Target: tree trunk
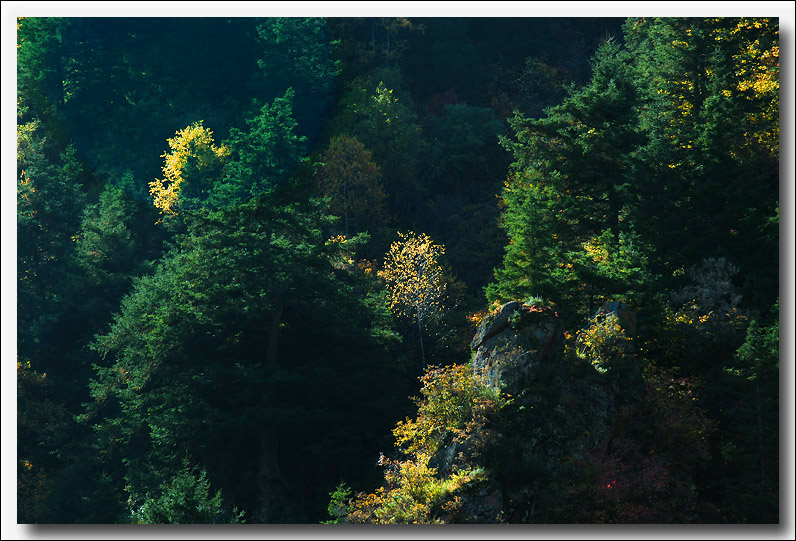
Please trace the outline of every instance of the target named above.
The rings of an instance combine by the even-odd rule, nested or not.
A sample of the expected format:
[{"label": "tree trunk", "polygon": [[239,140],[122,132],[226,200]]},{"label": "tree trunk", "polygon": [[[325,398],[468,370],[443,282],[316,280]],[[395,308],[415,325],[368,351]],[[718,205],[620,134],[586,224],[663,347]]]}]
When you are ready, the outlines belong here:
[{"label": "tree trunk", "polygon": [[283,475],[278,463],[278,436],[272,431],[266,429],[260,434],[259,445],[259,463],[257,480],[260,491],[260,507],[257,518],[260,523],[267,523],[272,522],[274,518],[271,514],[271,502],[279,497],[280,487],[284,489],[283,493],[290,494],[290,487]]}]

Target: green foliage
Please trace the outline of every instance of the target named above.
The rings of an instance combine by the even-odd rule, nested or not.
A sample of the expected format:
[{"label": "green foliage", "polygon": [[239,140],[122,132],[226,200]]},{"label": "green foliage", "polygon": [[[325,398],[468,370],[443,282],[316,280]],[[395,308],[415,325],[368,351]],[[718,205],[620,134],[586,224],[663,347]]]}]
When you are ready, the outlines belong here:
[{"label": "green foliage", "polygon": [[638,305],[647,287],[651,285],[653,279],[647,267],[649,249],[643,245],[638,235],[631,231],[623,231],[616,235],[610,228],[603,231],[600,235],[583,242],[580,249],[567,254],[569,262],[558,269],[556,273],[561,281],[575,286],[580,295],[587,297],[590,301],[589,308],[593,308],[610,299],[618,299]]},{"label": "green foliage", "polygon": [[292,89],[288,89],[283,96],[275,99],[271,105],[263,105],[256,116],[246,121],[249,130],[244,132],[236,128],[231,128],[229,139],[224,142],[224,146],[229,148],[230,158],[224,170],[222,181],[215,184],[211,190],[209,203],[217,208],[247,202],[250,198],[266,195],[280,183],[286,180],[295,173],[303,154],[303,145],[306,139],[294,133],[297,125],[293,117],[293,98],[295,94]]},{"label": "green foliage", "polygon": [[47,91],[45,77],[49,70],[49,66],[52,61],[53,48],[57,39],[54,22],[52,18],[30,17],[18,17],[17,22],[17,63],[18,67],[17,82],[17,96],[19,112],[29,113],[34,117],[39,117],[43,114],[51,113],[51,105],[47,103]]},{"label": "green foliage", "polygon": [[[385,468],[385,485],[372,494],[358,494],[351,504],[347,522],[400,523],[438,523],[450,521],[459,509],[461,501],[456,492],[472,487],[485,478],[485,470],[471,462],[489,441],[491,434],[488,427],[489,420],[510,401],[488,385],[466,365],[452,365],[444,368],[430,367],[422,377],[421,397],[416,399],[418,410],[416,418],[399,422],[393,431],[397,447],[408,457],[404,460],[392,460],[382,455],[378,463]],[[469,446],[468,461],[455,463],[449,472],[439,475],[438,468],[429,463],[443,447],[466,442]]]},{"label": "green foliage", "polygon": [[723,259],[715,260],[709,259],[683,273],[679,288],[670,293],[671,302],[663,307],[651,324],[652,329],[643,347],[655,358],[658,365],[664,367],[682,367],[688,374],[707,375],[725,363],[742,343],[749,323],[749,312],[738,307],[740,296],[730,277],[738,270]]},{"label": "green foliage", "polygon": [[[421,378],[421,397],[415,400],[418,407],[418,413],[415,420],[408,419],[398,423],[393,432],[399,447],[407,454],[422,452],[432,455],[436,453],[449,436],[463,440],[474,432],[475,428],[483,429],[490,414],[499,410],[507,404],[506,398],[490,387],[467,365],[453,365],[445,368],[430,367]],[[485,434],[478,435],[486,438]]]},{"label": "green foliage", "polygon": [[[779,523],[779,337],[777,296],[779,287],[779,26],[776,18],[632,18],[625,21],[623,40],[606,40],[587,63],[596,42],[619,28],[621,20],[490,18],[17,18],[17,519],[29,523],[236,522],[244,516],[258,522],[365,522],[684,522]],[[422,377],[416,415],[393,428],[402,459],[380,458],[381,471],[368,465],[395,420],[410,413],[415,346],[405,338],[418,332],[422,355],[444,364],[465,360],[471,335],[463,314],[482,309],[481,287],[492,279],[485,292],[492,305],[519,298],[559,313],[571,348],[543,365],[517,396],[504,398],[462,365],[431,369]],[[424,230],[447,249],[430,242],[381,261],[395,230]],[[612,315],[586,318],[607,300],[630,303],[638,313],[637,335]],[[353,495],[348,485],[372,487],[383,477],[384,485],[373,493]],[[525,314],[511,320],[507,332],[526,329]]]},{"label": "green foliage", "polygon": [[552,217],[560,210],[554,199],[546,196],[551,192],[530,179],[529,173],[516,173],[508,180],[502,196],[504,209],[501,220],[501,225],[506,231],[510,241],[507,246],[502,268],[495,269],[495,281],[486,288],[487,299],[492,302],[525,297],[536,293],[550,299],[557,295],[556,285],[552,278],[555,267],[555,244],[558,239]]},{"label": "green foliage", "polygon": [[[223,487],[242,495],[236,502],[250,509],[259,504],[256,477],[267,473],[257,459],[264,453],[277,463],[290,463],[294,477],[329,475],[333,472],[298,467],[299,456],[284,456],[277,450],[261,448],[261,433],[297,445],[318,446],[327,437],[342,442],[348,434],[331,419],[347,418],[362,408],[350,399],[372,391],[389,406],[390,394],[377,382],[390,363],[364,370],[364,366],[391,354],[393,340],[377,326],[376,319],[351,289],[358,286],[352,270],[342,264],[346,243],[325,241],[321,231],[330,220],[316,200],[279,206],[273,198],[267,204],[253,200],[236,208],[194,216],[190,232],[177,238],[177,244],[152,275],[138,278],[106,334],[98,336],[93,348],[106,360],[97,366],[87,420],[99,414],[98,435],[104,448],[120,446],[131,495],[139,499],[167,472],[172,472],[181,456],[201,457],[209,472],[220,477]],[[226,465],[232,455],[241,467],[229,472]],[[380,415],[370,412],[365,424],[382,422]],[[337,458],[332,454],[317,461],[320,465]],[[227,441],[238,442],[235,450],[226,449]],[[279,481],[289,487],[293,483],[285,477]],[[281,520],[301,520],[284,515]]]},{"label": "green foliage", "polygon": [[133,522],[139,524],[198,524],[243,523],[244,512],[239,512],[235,509],[230,513],[224,511],[221,490],[217,491],[214,496],[210,497],[210,484],[206,477],[206,471],[195,466],[191,467],[186,462],[181,470],[173,480],[161,485],[161,495],[148,498],[132,512]]},{"label": "green foliage", "polygon": [[595,53],[592,80],[581,89],[572,89],[562,105],[549,109],[545,118],[531,121],[519,113],[509,122],[516,134],[514,139],[502,138],[503,145],[515,155],[511,173],[504,188],[502,224],[509,238],[503,268],[495,270],[495,283],[486,290],[489,301],[524,297],[532,293],[544,295],[560,305],[564,313],[579,314],[595,310],[601,298],[623,293],[650,278],[644,274],[644,246],[634,234],[632,179],[637,166],[633,153],[643,140],[638,131],[638,100],[629,69],[631,57],[610,39]]},{"label": "green foliage", "polygon": [[341,482],[329,495],[331,498],[328,507],[328,512],[331,519],[326,521],[322,521],[323,524],[341,524],[350,511],[349,506],[351,495],[351,488],[345,482]]},{"label": "green foliage", "polygon": [[255,29],[259,41],[257,49],[263,51],[256,62],[261,71],[253,84],[270,100],[282,95],[289,87],[295,91],[296,116],[300,133],[314,141],[330,108],[337,76],[341,70],[340,61],[333,58],[334,43],[329,39],[325,18],[283,17],[268,17],[257,21]]},{"label": "green foliage", "polygon": [[400,89],[388,86],[382,79],[356,79],[350,84],[348,92],[340,99],[338,114],[330,121],[336,132],[354,136],[368,149],[373,152],[374,162],[381,167],[390,214],[408,217],[419,188],[417,178],[417,162],[422,146],[421,131],[417,116],[406,96],[400,95]]},{"label": "green foliage", "polygon": [[80,233],[76,237],[75,255],[81,268],[86,272],[96,287],[114,289],[118,298],[125,290],[136,265],[137,247],[128,224],[132,214],[132,208],[121,187],[108,183],[101,193],[97,204],[87,206],[83,214]]},{"label": "green foliage", "polygon": [[382,462],[386,468],[385,481],[390,488],[379,487],[374,494],[359,494],[353,502],[347,521],[355,523],[398,524],[437,524],[449,522],[459,509],[462,500],[456,495],[457,491],[466,490],[484,479],[484,469],[459,470],[443,480],[436,476],[436,469],[428,465],[429,455],[421,452],[404,461],[393,462],[386,458]]},{"label": "green foliage", "polygon": [[779,312],[778,302],[772,311],[773,317],[770,326],[762,327],[757,320],[750,321],[747,331],[745,342],[738,348],[735,357],[738,366],[736,374],[751,380],[756,380],[764,371],[769,371],[771,376],[779,370],[779,325],[776,317]]},{"label": "green foliage", "polygon": [[579,332],[577,336],[577,356],[586,360],[600,373],[613,373],[624,369],[625,357],[633,352],[632,337],[627,335],[619,320],[618,315],[610,314],[604,317],[592,319],[589,323],[589,327]]},{"label": "green foliage", "polygon": [[427,143],[420,159],[421,166],[418,170],[418,177],[425,192],[423,210],[418,217],[423,229],[444,242],[448,249],[447,256],[457,275],[473,293],[473,303],[482,303],[481,288],[490,280],[494,266],[501,258],[501,247],[505,241],[497,224],[498,210],[490,196],[499,192],[504,171],[508,164],[508,157],[497,143],[499,134],[503,134],[504,126],[491,108],[456,103],[444,105],[440,115],[430,116],[424,136]]},{"label": "green foliage", "polygon": [[[325,86],[324,91],[333,84],[334,77],[339,69],[339,61],[332,61],[329,49],[330,44],[325,33],[325,20],[321,18],[270,17],[258,23],[256,30],[265,47],[265,56],[258,61],[258,66],[268,75],[295,83],[303,79],[308,79],[313,82],[303,84],[309,87]],[[279,92],[284,92],[285,88],[280,88]]]},{"label": "green foliage", "polygon": [[22,523],[35,523],[46,522],[50,511],[49,506],[53,493],[53,481],[50,477],[55,473],[60,465],[57,457],[48,453],[45,449],[61,449],[66,442],[71,421],[65,408],[58,402],[53,400],[52,380],[44,373],[39,373],[32,369],[29,361],[23,362],[17,361],[17,368],[17,461],[17,522]]},{"label": "green foliage", "polygon": [[[722,408],[724,415],[720,416],[719,433],[715,443],[713,468],[723,474],[713,479],[708,485],[726,520],[741,523],[757,522],[774,523],[780,519],[777,507],[779,484],[779,413],[780,409],[779,350],[779,307],[777,301],[768,314],[751,320],[747,328],[746,337],[731,359],[726,361],[718,382],[710,397],[716,408]],[[729,494],[742,489],[745,495],[743,499],[732,498]]]},{"label": "green foliage", "polygon": [[[74,353],[77,348],[71,343],[73,294],[78,287],[74,277],[82,275],[75,263],[75,243],[86,198],[83,186],[86,176],[82,163],[71,146],[61,153],[54,141],[43,132],[41,123],[35,120],[18,126],[17,155],[17,317],[18,359],[31,362],[35,370],[48,373],[59,382],[62,375],[77,376],[73,359],[62,360],[62,356]],[[79,395],[65,390],[64,397]]]},{"label": "green foliage", "polygon": [[[127,169],[132,170],[137,179],[148,179],[156,174],[161,143],[177,127],[201,117],[222,133],[235,124],[252,97],[253,69],[241,70],[240,65],[257,66],[253,19],[171,18],[120,18],[64,17],[60,18],[25,18],[19,24],[31,36],[23,36],[32,47],[21,60],[20,71],[26,75],[21,89],[30,94],[31,113],[40,117],[60,139],[73,141],[80,152],[91,157],[92,168],[104,177],[118,177]],[[228,61],[233,55],[241,64]]]},{"label": "green foliage", "polygon": [[[692,473],[706,467],[711,457],[709,443],[716,431],[716,422],[708,417],[704,406],[699,399],[699,388],[701,384],[692,378],[678,378],[668,371],[651,367],[645,373],[646,392],[640,407],[641,416],[653,419],[651,424],[635,421],[634,430],[642,432],[636,436],[657,452],[677,461],[678,467]],[[634,422],[627,418],[622,418],[619,424],[626,422]]]},{"label": "green foliage", "polygon": [[[777,151],[770,136],[778,132],[778,117],[767,113],[774,105],[778,76],[778,29],[773,20],[740,18],[656,18],[627,20],[625,28],[627,46],[636,56],[637,85],[645,103],[639,120],[649,140],[638,155],[645,164],[639,182],[644,196],[640,201],[639,232],[656,243],[661,259],[651,257],[650,266],[666,278],[680,268],[698,265],[705,258],[730,258],[739,267],[745,296],[759,306],[768,304],[777,293],[776,278],[770,274],[776,267],[778,238],[766,228],[778,195],[778,174]],[[764,93],[756,95],[755,86]]]},{"label": "green foliage", "polygon": [[423,171],[429,191],[433,193],[445,193],[448,197],[458,193],[469,193],[476,190],[481,195],[485,180],[491,177],[499,181],[495,170],[497,166],[505,166],[499,159],[502,153],[497,143],[498,135],[502,134],[504,128],[502,123],[491,109],[463,104],[449,104],[444,107],[443,114],[432,118],[428,129],[427,138],[430,143],[427,147],[424,159],[425,166]]}]

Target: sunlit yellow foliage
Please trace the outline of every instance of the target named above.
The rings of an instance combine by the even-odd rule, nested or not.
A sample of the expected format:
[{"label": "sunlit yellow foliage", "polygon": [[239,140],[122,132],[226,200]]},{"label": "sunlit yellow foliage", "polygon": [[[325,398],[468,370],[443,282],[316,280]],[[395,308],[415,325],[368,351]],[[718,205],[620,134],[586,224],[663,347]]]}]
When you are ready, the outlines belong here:
[{"label": "sunlit yellow foliage", "polygon": [[[682,134],[689,133],[686,129],[697,110],[701,111],[702,103],[696,101],[706,88],[716,83],[724,87],[716,90],[722,98],[731,99],[741,98],[748,100],[744,116],[738,121],[744,121],[749,128],[744,134],[744,145],[760,146],[777,156],[779,148],[779,52],[776,21],[765,18],[738,18],[728,27],[724,19],[710,19],[707,37],[728,53],[733,65],[734,79],[719,80],[715,65],[708,62],[702,63],[700,69],[680,74],[673,74],[661,81],[658,93],[668,96],[676,113],[668,119],[670,126]],[[697,53],[690,50],[699,46],[699,42],[693,41],[694,29],[684,28],[668,44],[674,50]],[[679,143],[681,149],[691,149],[694,141],[686,140]],[[697,93],[697,86],[703,91]]]},{"label": "sunlit yellow foliage", "polygon": [[167,140],[170,150],[164,153],[161,157],[165,158],[162,170],[164,178],[155,180],[149,183],[150,193],[153,197],[153,204],[163,213],[173,215],[178,213],[178,204],[183,183],[187,180],[184,176],[184,171],[190,160],[200,172],[228,156],[230,151],[224,146],[216,147],[210,130],[203,127],[201,120],[177,132],[175,136]]},{"label": "sunlit yellow foliage", "polygon": [[381,81],[376,89],[376,93],[372,98],[378,106],[380,111],[381,111],[384,122],[388,124],[392,122],[393,119],[389,112],[398,101],[397,97],[393,96],[393,90],[387,88]]},{"label": "sunlit yellow foliage", "polygon": [[415,420],[407,419],[397,424],[393,432],[398,445],[408,453],[428,452],[432,453],[436,452],[443,436],[448,433],[453,435],[454,439],[464,439],[473,432],[476,425],[480,427],[485,423],[488,412],[500,409],[506,402],[500,393],[488,387],[482,375],[475,373],[467,365],[453,365],[445,368],[430,367],[421,379],[423,386],[421,390],[422,399],[414,399],[418,405],[418,414]]},{"label": "sunlit yellow foliage", "polygon": [[21,21],[25,19],[25,17],[17,17],[16,28],[18,35],[18,40],[17,47],[18,49],[22,47],[22,42],[24,42],[24,38],[20,37],[19,35],[19,31],[21,27]]},{"label": "sunlit yellow foliage", "polygon": [[503,304],[498,300],[494,300],[487,309],[475,312],[467,316],[468,321],[469,321],[476,327],[488,316],[496,315]]},{"label": "sunlit yellow foliage", "polygon": [[605,262],[609,256],[607,248],[604,243],[603,244],[598,236],[583,243],[582,245],[587,255],[596,263]]},{"label": "sunlit yellow foliage", "polygon": [[445,287],[442,268],[439,263],[439,257],[445,253],[444,246],[437,244],[426,234],[405,233],[399,232],[400,240],[393,243],[385,257],[384,268],[379,274],[386,282],[390,308],[396,313],[410,317],[415,314],[420,322],[440,309]]},{"label": "sunlit yellow foliage", "polygon": [[748,144],[760,145],[777,155],[779,148],[779,50],[776,23],[767,18],[739,18],[736,25],[726,30],[720,26],[712,32],[713,40],[735,43],[731,50],[735,79],[731,87],[722,90],[723,96],[730,97],[737,92],[752,102],[756,102],[744,117],[751,129],[744,134]]},{"label": "sunlit yellow foliage", "polygon": [[624,355],[633,351],[632,342],[632,337],[627,335],[618,318],[615,314],[609,314],[603,318],[592,321],[590,327],[579,332],[576,341],[576,353],[579,357],[588,361],[598,372],[605,373],[612,369]]},{"label": "sunlit yellow foliage", "polygon": [[[485,478],[484,470],[480,468],[456,472],[444,480],[435,477],[436,469],[428,466],[430,458],[429,454],[421,453],[411,459],[399,462],[385,459],[382,464],[386,469],[385,480],[389,490],[382,486],[374,494],[360,494],[352,503],[352,508],[348,518],[349,522],[387,524],[441,524],[447,522],[446,518],[457,512],[461,505],[461,499],[455,492],[470,483]],[[443,512],[441,516],[433,512],[436,506]]]},{"label": "sunlit yellow foliage", "polygon": [[341,244],[342,244],[346,243],[348,239],[345,235],[337,235],[332,237],[325,242],[326,245]]},{"label": "sunlit yellow foliage", "polygon": [[429,455],[420,454],[412,459],[400,462],[385,459],[380,463],[385,469],[385,481],[390,490],[381,486],[374,494],[361,494],[353,501],[348,520],[355,523],[400,524],[422,524],[431,523],[431,507],[440,491],[440,483],[435,477],[436,469],[428,467]]},{"label": "sunlit yellow foliage", "polygon": [[376,263],[377,262],[365,259],[360,259],[356,264],[356,268],[362,272],[367,276],[373,276],[378,274]]},{"label": "sunlit yellow foliage", "polygon": [[23,163],[28,160],[33,135],[38,128],[40,123],[38,119],[33,120],[22,124],[17,124],[17,163]]},{"label": "sunlit yellow foliage", "polygon": [[721,311],[711,310],[706,313],[694,301],[685,305],[678,310],[670,313],[666,316],[667,324],[672,325],[680,325],[693,327],[699,331],[709,331],[712,327],[717,325],[742,329],[748,322],[748,316],[744,315],[741,311],[734,307],[725,311]]},{"label": "sunlit yellow foliage", "polygon": [[470,483],[485,478],[485,471],[479,466],[458,467],[454,464],[450,475],[442,478],[429,463],[444,442],[471,441],[471,453],[490,438],[490,431],[485,428],[489,414],[498,410],[509,402],[499,392],[487,386],[483,378],[466,365],[454,365],[442,368],[430,367],[421,379],[423,386],[421,390],[422,399],[416,399],[419,408],[417,418],[398,423],[394,431],[397,443],[409,458],[402,461],[381,457],[378,464],[385,469],[384,477],[385,485],[370,494],[358,494],[352,503],[348,521],[362,523],[444,523],[457,512],[461,505],[461,498],[455,493]]},{"label": "sunlit yellow foliage", "polygon": [[[763,102],[763,108],[758,112],[746,114],[746,120],[754,129],[747,132],[747,137],[769,149],[773,153],[778,154],[779,146],[779,48],[776,43],[767,48],[763,47],[759,39],[749,39],[744,42],[740,51],[733,58],[738,68],[736,74],[739,78],[737,89],[748,95],[750,99]],[[767,19],[742,19],[733,31],[741,33],[750,28],[768,30],[771,22]]]}]

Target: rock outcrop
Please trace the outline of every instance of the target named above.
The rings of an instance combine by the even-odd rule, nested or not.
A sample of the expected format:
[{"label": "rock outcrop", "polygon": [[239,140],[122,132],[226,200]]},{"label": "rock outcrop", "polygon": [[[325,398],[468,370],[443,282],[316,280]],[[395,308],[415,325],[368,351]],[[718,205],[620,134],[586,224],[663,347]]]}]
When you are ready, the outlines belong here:
[{"label": "rock outcrop", "polygon": [[551,308],[537,305],[526,305],[518,301],[513,301],[503,305],[496,314],[482,321],[471,344],[473,352],[472,365],[474,370],[486,376],[489,384],[510,394],[518,393],[528,379],[532,377],[542,363],[550,362],[556,354],[563,350],[564,340],[561,323],[556,314]]},{"label": "rock outcrop", "polygon": [[[475,487],[460,493],[460,512],[452,521],[483,522],[533,522],[541,519],[535,515],[543,506],[539,495],[549,483],[569,483],[566,466],[604,453],[612,438],[616,414],[625,401],[616,390],[617,379],[598,372],[586,361],[563,356],[565,340],[561,323],[555,311],[548,307],[514,301],[505,304],[495,313],[482,321],[471,344],[473,354],[471,365],[474,372],[484,377],[487,384],[511,396],[512,402],[502,410],[492,429],[495,435],[487,447],[480,446],[476,455],[468,440],[455,439],[440,447],[430,463],[444,477],[454,470],[480,465],[488,472],[488,477]],[[605,306],[605,314],[615,313],[635,335],[635,316],[623,306]],[[637,365],[631,372],[636,376]]]},{"label": "rock outcrop", "polygon": [[[695,515],[697,497],[688,460],[679,462],[678,455],[693,449],[709,460],[707,442],[694,439],[693,423],[701,417],[687,396],[680,397],[659,388],[655,381],[667,381],[668,376],[651,374],[648,383],[642,378],[632,338],[636,335],[636,317],[623,303],[605,303],[571,342],[566,342],[557,313],[547,306],[508,302],[482,321],[472,342],[473,355],[469,366],[455,365],[454,380],[432,379],[429,396],[434,396],[417,425],[414,442],[426,450],[420,463],[404,462],[402,493],[379,510],[386,515],[417,509],[424,511],[423,521],[448,523],[602,523],[692,521]],[[668,418],[670,411],[688,420],[684,426]],[[710,427],[710,421],[703,417],[698,426]]]}]

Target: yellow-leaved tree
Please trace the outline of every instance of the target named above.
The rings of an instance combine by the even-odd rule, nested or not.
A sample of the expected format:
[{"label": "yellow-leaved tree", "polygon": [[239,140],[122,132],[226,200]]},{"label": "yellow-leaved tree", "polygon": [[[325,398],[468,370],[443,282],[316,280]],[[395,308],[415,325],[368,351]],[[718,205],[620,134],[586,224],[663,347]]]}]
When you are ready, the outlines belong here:
[{"label": "yellow-leaved tree", "polygon": [[423,341],[423,328],[442,317],[442,301],[446,288],[439,259],[445,252],[444,246],[434,243],[427,234],[416,234],[412,231],[405,233],[398,232],[400,240],[393,243],[385,256],[384,268],[379,274],[386,282],[391,311],[399,315],[415,319],[418,329],[422,360],[425,366],[425,353]]},{"label": "yellow-leaved tree", "polygon": [[164,153],[163,179],[157,179],[149,183],[150,193],[153,197],[153,203],[163,214],[176,215],[181,208],[196,207],[204,201],[213,185],[220,175],[224,159],[230,154],[226,146],[216,147],[210,130],[199,121],[177,132],[174,137],[167,140],[170,150]]}]

